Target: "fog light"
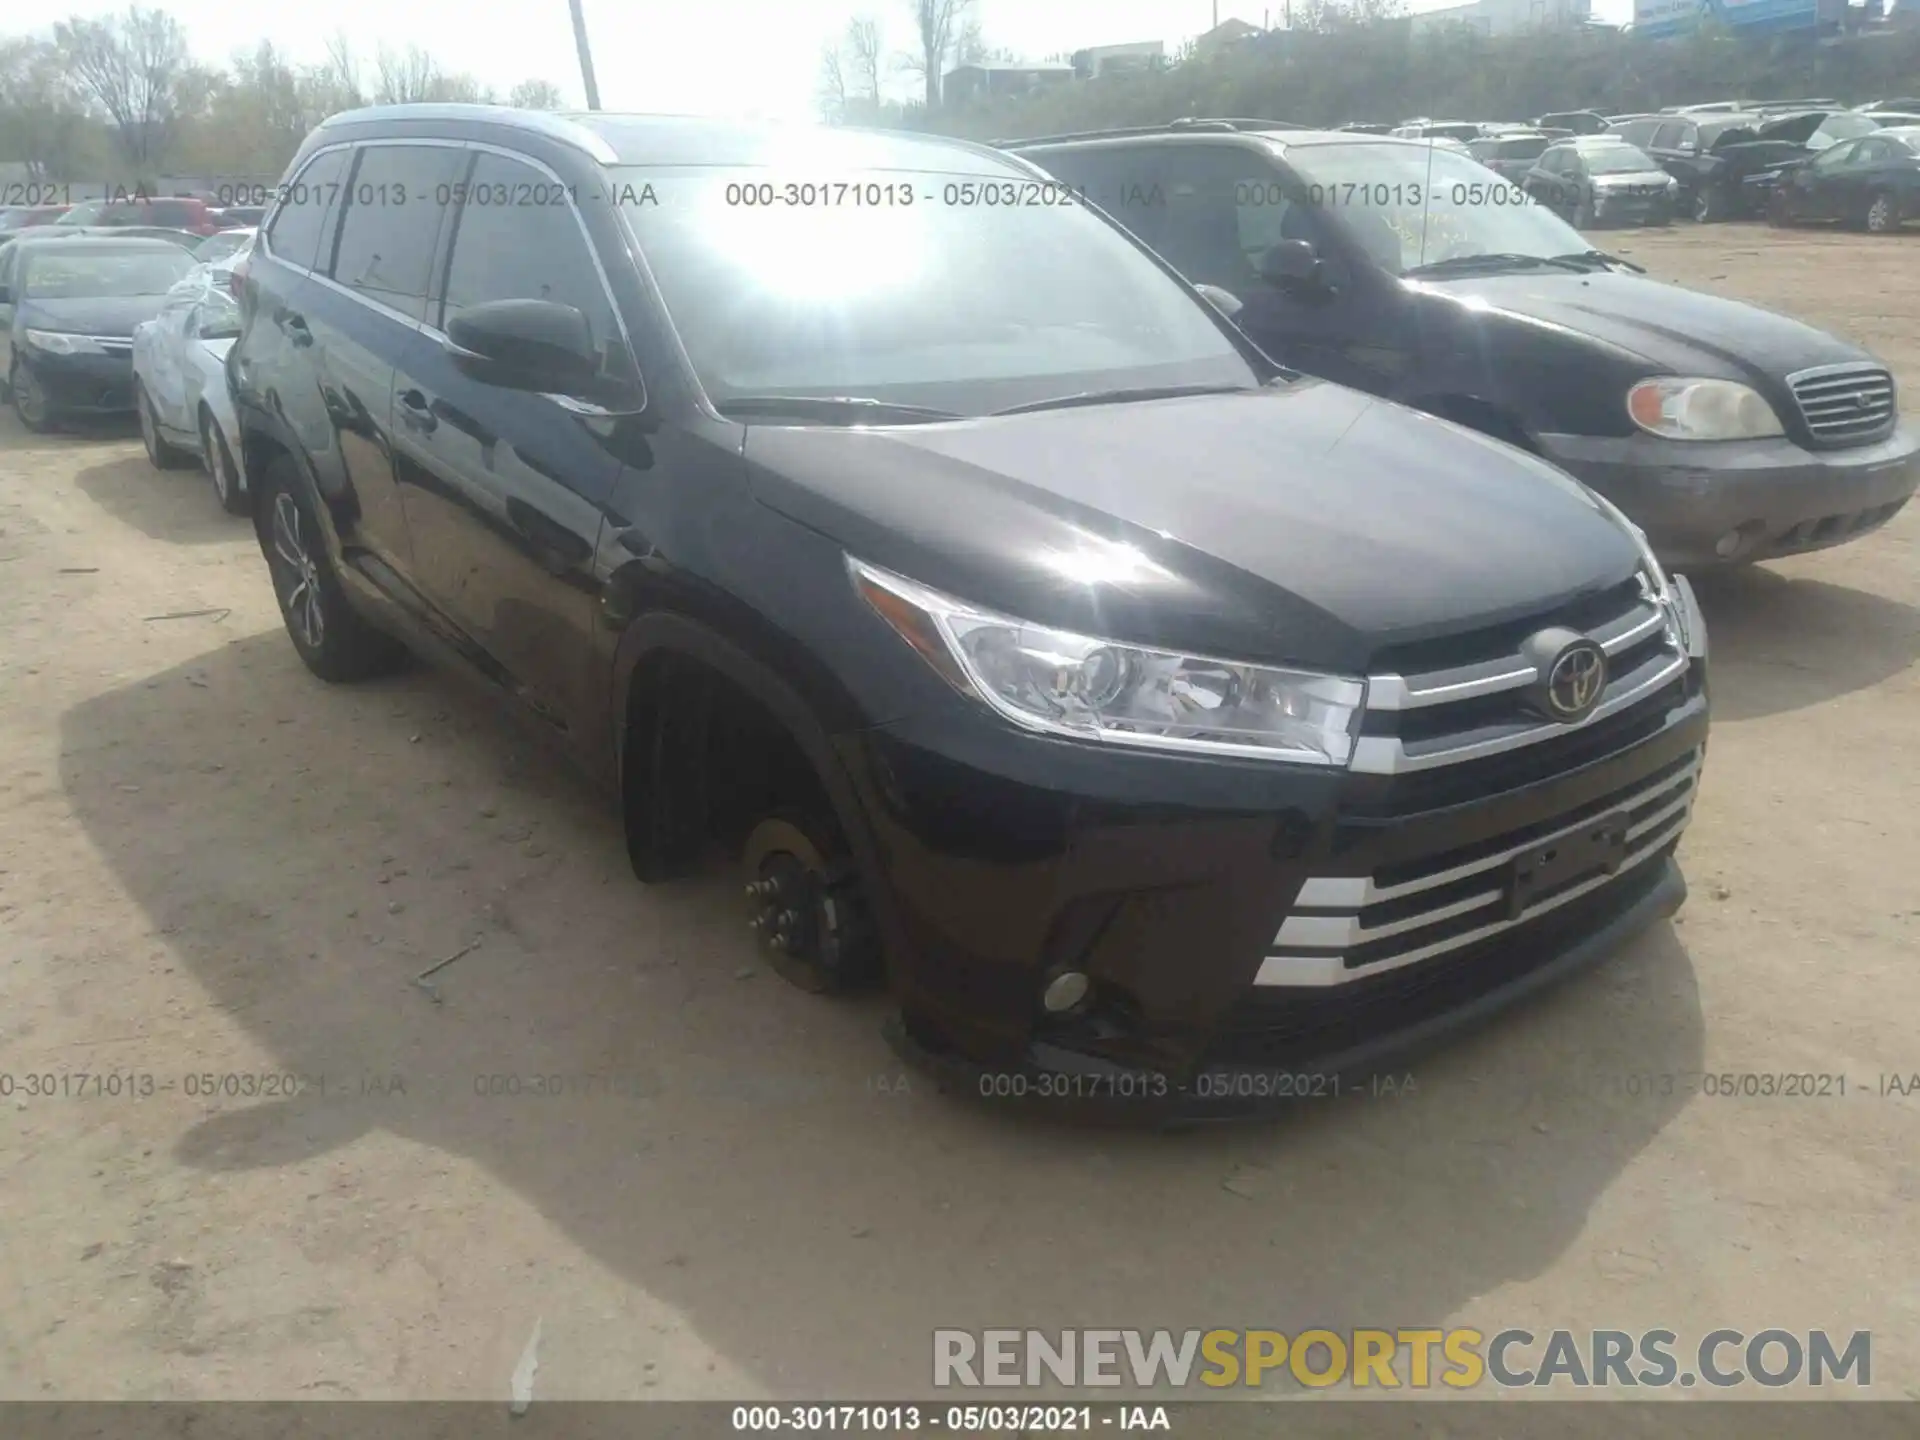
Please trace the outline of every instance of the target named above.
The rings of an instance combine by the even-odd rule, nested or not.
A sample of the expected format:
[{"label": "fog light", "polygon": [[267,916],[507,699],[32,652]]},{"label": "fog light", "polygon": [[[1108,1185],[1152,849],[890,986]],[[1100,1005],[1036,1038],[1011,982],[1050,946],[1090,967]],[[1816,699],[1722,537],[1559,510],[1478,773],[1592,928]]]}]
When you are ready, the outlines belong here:
[{"label": "fog light", "polygon": [[1716,555],[1723,559],[1733,557],[1742,547],[1745,538],[1739,528],[1727,532],[1718,539],[1714,547]]},{"label": "fog light", "polygon": [[1089,978],[1082,972],[1068,971],[1055,976],[1043,990],[1042,1003],[1047,1012],[1058,1015],[1067,1013],[1082,1003],[1088,994],[1090,986]]}]

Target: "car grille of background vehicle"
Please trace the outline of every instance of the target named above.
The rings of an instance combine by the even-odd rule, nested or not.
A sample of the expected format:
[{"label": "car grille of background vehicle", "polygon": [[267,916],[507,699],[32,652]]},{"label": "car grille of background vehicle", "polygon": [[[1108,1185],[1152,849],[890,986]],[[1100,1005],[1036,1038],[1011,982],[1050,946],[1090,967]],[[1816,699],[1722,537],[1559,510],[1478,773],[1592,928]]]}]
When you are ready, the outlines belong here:
[{"label": "car grille of background vehicle", "polygon": [[1801,371],[1788,379],[1806,427],[1817,439],[1832,443],[1867,443],[1879,439],[1893,428],[1896,408],[1894,384],[1890,371],[1875,365],[1846,364]]}]

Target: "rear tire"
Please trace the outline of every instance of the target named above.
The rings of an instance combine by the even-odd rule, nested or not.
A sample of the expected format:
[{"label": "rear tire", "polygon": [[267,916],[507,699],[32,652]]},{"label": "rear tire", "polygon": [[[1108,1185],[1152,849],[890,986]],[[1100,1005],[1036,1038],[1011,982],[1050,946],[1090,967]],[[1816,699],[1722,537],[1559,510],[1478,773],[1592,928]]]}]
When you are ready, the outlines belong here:
[{"label": "rear tire", "polygon": [[1725,207],[1718,198],[1714,187],[1708,186],[1697,191],[1692,201],[1692,215],[1695,222],[1703,224],[1723,222],[1726,218]]},{"label": "rear tire", "polygon": [[248,511],[248,497],[241,483],[238,470],[222,430],[210,412],[203,409],[200,426],[203,462],[212,479],[216,496],[227,513],[238,515]]},{"label": "rear tire", "polygon": [[1868,232],[1876,234],[1889,234],[1900,228],[1901,218],[1898,203],[1892,195],[1886,192],[1879,192],[1872,196],[1864,216],[1864,226]]},{"label": "rear tire", "polygon": [[158,419],[150,397],[143,385],[136,382],[135,398],[143,444],[150,462],[156,469],[167,470],[180,468],[191,458],[166,440],[160,432]]},{"label": "rear tire", "polygon": [[337,577],[320,526],[304,496],[294,461],[284,456],[272,464],[263,478],[267,559],[286,628],[301,659],[313,674],[330,683],[347,683],[391,672],[403,666],[408,652],[398,641],[373,627],[352,610]]}]

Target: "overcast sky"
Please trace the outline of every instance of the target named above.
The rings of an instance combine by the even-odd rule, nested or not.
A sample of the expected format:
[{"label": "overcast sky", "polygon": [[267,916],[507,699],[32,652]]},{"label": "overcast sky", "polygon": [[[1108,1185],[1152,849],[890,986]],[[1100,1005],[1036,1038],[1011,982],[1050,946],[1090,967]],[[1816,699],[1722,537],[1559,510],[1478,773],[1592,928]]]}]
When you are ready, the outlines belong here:
[{"label": "overcast sky", "polygon": [[[819,52],[856,13],[870,13],[884,23],[892,50],[908,46],[907,0],[583,0],[604,108],[804,119],[815,116]],[[329,34],[344,30],[366,61],[381,43],[399,50],[416,43],[431,51],[447,69],[467,71],[502,92],[525,77],[558,83],[571,106],[583,104],[566,0],[334,0],[308,5],[242,5],[233,0],[174,0],[163,5],[183,23],[197,58],[220,61],[269,37],[299,61],[318,60]],[[975,0],[986,41],[1031,60],[1092,45],[1159,39],[1172,48],[1213,24],[1214,0]],[[104,15],[124,10],[125,0],[59,0],[39,13]],[[1261,23],[1270,8],[1240,0],[1218,0],[1218,15]],[[1631,0],[1592,0],[1595,18],[1621,24],[1630,18]],[[1436,8],[1450,0],[1410,0],[1413,11]],[[1274,0],[1269,11],[1277,24],[1283,0]]]}]

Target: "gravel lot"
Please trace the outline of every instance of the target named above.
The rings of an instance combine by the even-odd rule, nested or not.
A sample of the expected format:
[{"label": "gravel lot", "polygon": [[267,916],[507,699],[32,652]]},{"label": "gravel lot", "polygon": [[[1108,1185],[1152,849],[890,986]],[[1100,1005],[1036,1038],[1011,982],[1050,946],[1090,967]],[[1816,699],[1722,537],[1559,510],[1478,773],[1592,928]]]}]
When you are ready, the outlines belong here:
[{"label": "gravel lot", "polygon": [[[910,1396],[926,1390],[935,1326],[1522,1326],[1873,1330],[1874,1394],[1920,1396],[1920,1099],[1873,1095],[1881,1075],[1920,1073],[1919,506],[1857,546],[1737,574],[1706,588],[1718,720],[1702,803],[1681,855],[1694,893],[1683,913],[1606,966],[1420,1066],[1411,1095],[1324,1103],[1272,1125],[1171,1136],[1076,1132],[979,1113],[906,1076],[878,1036],[879,1005],[807,998],[757,965],[727,877],[651,892],[632,882],[614,815],[453,680],[426,672],[355,689],[311,681],[285,638],[251,533],[218,510],[204,475],[151,470],[132,435],[30,437],[0,419],[0,1074],[153,1076],[154,1093],[0,1101],[0,1398],[507,1398],[510,1375],[538,1321],[540,1397]],[[1866,342],[1920,395],[1920,239],[1720,227],[1593,237],[1669,278],[1787,310]],[[1623,1076],[1709,1071],[1845,1074],[1845,1099],[1628,1094]],[[609,1076],[543,1099],[476,1094],[476,1076]],[[427,995],[412,977],[476,939]],[[305,1076],[292,1096],[260,1083],[218,1077]]]}]

